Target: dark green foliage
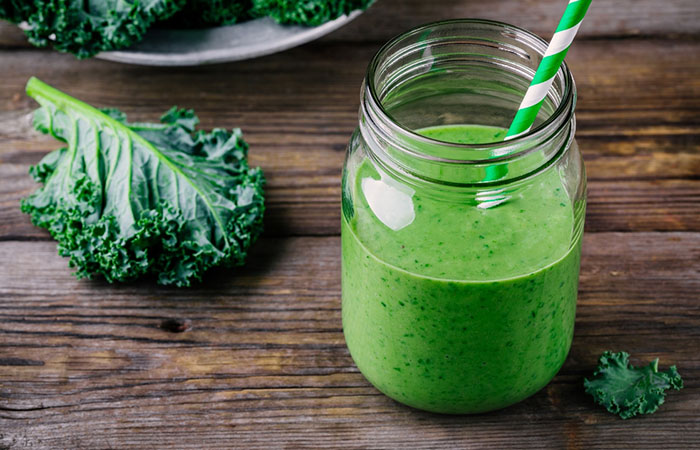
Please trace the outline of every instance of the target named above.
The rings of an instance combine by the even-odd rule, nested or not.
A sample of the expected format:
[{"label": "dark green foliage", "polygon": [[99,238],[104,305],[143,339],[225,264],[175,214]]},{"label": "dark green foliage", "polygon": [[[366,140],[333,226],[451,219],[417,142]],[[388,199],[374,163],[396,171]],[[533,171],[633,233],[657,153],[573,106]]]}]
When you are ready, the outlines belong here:
[{"label": "dark green foliage", "polygon": [[375,0],[252,0],[252,5],[251,14],[255,17],[262,17],[267,16],[271,17],[276,21],[283,24],[296,24],[308,26],[317,26],[359,9],[366,9]]},{"label": "dark green foliage", "polygon": [[183,9],[179,12],[170,20],[165,25],[171,27],[196,28],[223,25],[231,25],[249,19],[249,11],[251,7],[251,0],[187,0]]},{"label": "dark green foliage", "polygon": [[99,52],[126,48],[141,40],[149,27],[155,22],[169,17],[182,7],[185,0],[29,0],[0,0],[0,19],[5,19],[15,23],[26,22],[25,32],[30,42],[39,47],[53,46],[58,51],[73,53],[79,58],[88,58]]},{"label": "dark green foliage", "polygon": [[0,0],[0,18],[15,23],[19,23],[25,20],[36,10],[36,4],[34,1],[14,0]]},{"label": "dark green foliage", "polygon": [[44,186],[20,202],[22,211],[29,214],[34,224],[47,229],[58,243],[58,254],[70,258],[69,265],[77,268],[76,276],[90,278],[102,276],[111,282],[130,280],[148,274],[157,275],[159,283],[187,286],[213,266],[233,267],[243,264],[249,247],[261,233],[264,207],[263,188],[264,178],[260,168],[250,169],[247,162],[247,146],[239,130],[215,129],[210,133],[195,130],[198,120],[193,111],[172,108],[161,119],[161,123],[128,123],[124,114],[115,110],[99,110],[68,96],[36,79],[30,79],[26,91],[42,105],[35,113],[35,128],[66,143],[66,147],[50,153],[29,173]]},{"label": "dark green foliage", "polygon": [[147,30],[156,22],[165,27],[194,28],[233,24],[254,18],[270,16],[278,23],[317,26],[358,9],[365,9],[375,0],[25,0],[0,0],[0,18],[16,23],[21,23],[30,42],[39,47],[52,47],[59,51],[73,53],[79,58],[88,58],[100,52],[123,49],[141,41]]},{"label": "dark green foliage", "polygon": [[658,358],[647,366],[638,368],[629,364],[629,355],[625,352],[613,353],[606,350],[599,359],[599,365],[591,380],[585,379],[584,386],[587,393],[593,396],[595,401],[606,408],[610,413],[619,414],[624,420],[639,414],[650,414],[656,411],[664,401],[666,390],[672,388],[679,390],[683,387],[683,382],[675,366],[671,366],[666,372],[658,372]]}]

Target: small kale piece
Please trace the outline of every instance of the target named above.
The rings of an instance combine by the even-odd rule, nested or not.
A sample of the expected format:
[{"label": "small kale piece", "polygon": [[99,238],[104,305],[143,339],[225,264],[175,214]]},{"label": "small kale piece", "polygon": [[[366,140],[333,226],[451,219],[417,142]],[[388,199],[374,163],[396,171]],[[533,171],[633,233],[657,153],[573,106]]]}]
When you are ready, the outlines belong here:
[{"label": "small kale piece", "polygon": [[251,7],[251,0],[187,0],[185,6],[176,14],[162,25],[166,27],[175,28],[198,28],[223,25],[230,25],[244,21],[249,19],[249,11]]},{"label": "small kale piece", "polygon": [[32,44],[41,47],[53,46],[57,50],[75,54],[79,59],[88,58],[100,52],[126,48],[141,40],[150,26],[156,21],[168,18],[182,7],[185,0],[137,0],[131,1],[113,0],[0,0],[0,18],[16,23],[22,23],[25,33]]},{"label": "small kale piece", "polygon": [[307,26],[317,26],[359,9],[363,10],[368,8],[375,0],[252,0],[251,16],[256,17],[270,16],[277,22],[283,24],[295,24]]},{"label": "small kale piece", "polygon": [[65,147],[47,154],[29,173],[44,186],[21,201],[21,210],[30,215],[33,223],[48,230],[57,242],[59,255],[69,258],[69,266],[77,268],[76,276],[90,278],[101,276],[111,282],[131,280],[149,274],[157,275],[159,284],[188,286],[210,268],[216,266],[234,267],[243,264],[249,248],[261,233],[264,208],[263,188],[264,178],[260,168],[250,169],[247,160],[248,145],[244,141],[240,130],[215,129],[209,133],[194,130],[199,120],[191,110],[172,108],[161,119],[161,123],[128,123],[124,114],[117,110],[98,110],[32,78],[27,85],[27,93],[41,104],[34,117],[35,128],[66,143]]},{"label": "small kale piece", "polygon": [[666,372],[658,372],[658,358],[645,367],[635,367],[629,364],[629,355],[625,352],[614,353],[607,351],[601,355],[598,366],[591,380],[585,379],[584,383],[585,391],[594,397],[595,402],[603,406],[610,412],[618,415],[625,420],[638,414],[650,414],[655,412],[664,401],[666,390],[672,388],[679,390],[683,387],[683,382],[675,366],[671,366]]}]

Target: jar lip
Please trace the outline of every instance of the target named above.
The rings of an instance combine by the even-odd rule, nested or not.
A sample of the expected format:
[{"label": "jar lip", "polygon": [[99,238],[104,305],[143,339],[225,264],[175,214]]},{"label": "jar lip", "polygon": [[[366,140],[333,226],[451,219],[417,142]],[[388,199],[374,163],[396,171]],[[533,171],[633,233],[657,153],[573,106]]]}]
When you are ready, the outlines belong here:
[{"label": "jar lip", "polygon": [[[544,46],[543,55],[549,43],[541,37],[521,27],[494,20],[473,18],[462,18],[437,21],[421,25],[393,37],[377,51],[370,62],[365,76],[368,93],[373,103],[377,105],[382,115],[395,127],[401,132],[406,133],[410,138],[424,143],[457,149],[474,150],[487,150],[501,147],[505,145],[516,147],[542,134],[568,109],[573,111],[575,103],[567,100],[572,96],[573,78],[565,60],[560,68],[564,78],[564,87],[560,101],[555,110],[540,124],[526,132],[506,141],[496,141],[474,144],[455,143],[439,140],[424,136],[394,120],[385,108],[378,96],[374,78],[375,73],[381,59],[389,48],[411,35],[418,34],[434,27],[455,24],[477,24],[495,26],[523,34]],[[516,158],[535,150],[534,148],[526,148],[524,150],[486,159],[491,162],[504,161]],[[449,160],[453,162],[463,164],[483,164],[485,159],[477,160]],[[565,120],[561,126],[565,126]]]}]

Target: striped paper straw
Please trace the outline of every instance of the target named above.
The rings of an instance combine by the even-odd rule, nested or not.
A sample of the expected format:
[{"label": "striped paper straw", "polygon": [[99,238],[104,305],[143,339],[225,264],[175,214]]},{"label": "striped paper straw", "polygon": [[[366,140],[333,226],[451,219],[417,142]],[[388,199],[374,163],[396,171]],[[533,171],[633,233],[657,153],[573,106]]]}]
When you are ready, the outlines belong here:
[{"label": "striped paper straw", "polygon": [[[575,36],[590,5],[592,0],[570,0],[543,58],[513,120],[504,140],[513,139],[528,132],[532,127],[546,96]],[[500,165],[486,167],[486,175],[484,181],[490,181],[497,180],[505,176],[508,168]]]},{"label": "striped paper straw", "polygon": [[505,139],[509,140],[528,132],[531,128],[558,71],[590,5],[592,0],[570,0],[544,56],[511,124]]}]

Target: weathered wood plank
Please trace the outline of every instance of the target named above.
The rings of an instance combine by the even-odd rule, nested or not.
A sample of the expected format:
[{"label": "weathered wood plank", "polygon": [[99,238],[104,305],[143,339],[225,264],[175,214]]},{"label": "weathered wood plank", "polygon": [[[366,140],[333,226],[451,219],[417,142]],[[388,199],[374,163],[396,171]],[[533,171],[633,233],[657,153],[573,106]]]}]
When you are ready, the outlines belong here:
[{"label": "weathered wood plank", "polygon": [[[530,30],[546,38],[550,37],[562,11],[562,2],[558,0],[542,0],[534,2],[527,2],[526,6],[511,0],[499,0],[487,2],[471,0],[441,0],[439,5],[421,0],[379,0],[376,4],[355,21],[329,36],[324,40],[361,42],[374,41],[380,42],[420,24],[434,21],[464,17],[475,17],[511,23]],[[579,34],[579,39],[620,36],[669,36],[698,35],[696,18],[700,12],[700,7],[695,0],[676,0],[665,2],[662,9],[656,0],[597,0],[587,15],[586,21]],[[0,48],[23,48],[29,45],[20,30],[16,26],[0,21]]]},{"label": "weathered wood plank", "polygon": [[[364,41],[373,40],[384,41],[389,36],[396,35],[421,24],[442,20],[467,17],[481,18],[510,23],[529,30],[548,39],[559,20],[565,4],[558,0],[544,0],[521,2],[509,0],[498,0],[487,2],[472,0],[440,0],[439,4],[420,0],[379,0],[376,4],[354,22],[331,35],[330,39]],[[693,18],[700,14],[700,5],[692,0],[673,0],[665,3],[662,9],[655,0],[597,0],[590,9],[576,39],[636,36],[695,36],[698,32],[697,22]]]},{"label": "weathered wood plank", "polygon": [[[385,448],[503,447],[518,441],[518,448],[661,448],[691,448],[700,436],[697,414],[700,403],[700,309],[696,303],[700,284],[700,233],[590,233],[585,235],[576,335],[572,351],[562,371],[546,389],[518,405],[492,414],[450,417],[427,414],[398,405],[373,389],[356,370],[345,348],[340,326],[339,245],[338,237],[267,239],[258,244],[247,267],[235,274],[219,272],[194,289],[160,288],[149,282],[118,286],[74,280],[51,242],[1,242],[0,249],[0,443],[10,448],[164,447],[169,444],[182,448],[268,448],[278,446]],[[662,366],[677,364],[687,386],[682,392],[673,392],[656,415],[624,422],[597,408],[582,391],[582,377],[592,372],[598,354],[606,349],[630,351],[638,363],[660,356]],[[187,319],[191,328],[183,333],[170,333],[160,326],[164,319]],[[35,274],[32,284],[26,283],[28,273]],[[513,427],[512,423],[527,423],[525,428]]]},{"label": "weathered wood plank", "polygon": [[[595,179],[596,169],[600,165],[588,164],[589,174],[592,178],[589,182],[586,231],[700,231],[700,179],[625,179],[624,172],[629,166],[621,169],[620,178],[615,180]],[[250,159],[265,168],[268,179],[266,199],[265,233],[271,236],[336,235],[340,233],[340,167],[343,155],[333,155],[332,159],[314,152],[307,154],[304,160],[315,155],[327,162],[314,170],[293,165],[283,158],[276,158],[270,153],[263,163],[257,156]],[[50,238],[47,232],[32,225],[28,217],[19,211],[19,200],[30,193],[37,187],[27,174],[27,165],[0,165],[0,206],[0,240],[45,240]],[[640,159],[628,157],[629,165],[639,163]],[[617,165],[623,166],[625,160],[623,156]],[[693,159],[700,161],[700,154]]]},{"label": "weathered wood plank", "polygon": [[[0,99],[4,118],[31,111],[35,103],[23,94],[27,78],[34,75],[92,104],[120,108],[137,120],[152,120],[173,104],[196,108],[205,129],[217,126],[240,126],[249,133],[260,133],[260,142],[279,143],[279,134],[287,134],[289,141],[309,147],[316,145],[319,134],[335,136],[335,145],[345,146],[349,132],[356,126],[360,85],[370,58],[379,48],[379,42],[365,45],[321,42],[251,61],[202,67],[178,68],[148,68],[94,60],[77,62],[68,55],[27,51],[2,52]],[[700,42],[677,40],[582,41],[572,48],[567,59],[576,80],[579,94],[577,109],[582,134],[594,131],[598,135],[686,135],[696,130],[700,105],[700,58],[693,58],[700,50]]]},{"label": "weathered wood plank", "polygon": [[[376,46],[348,46],[340,44],[315,44],[313,48],[306,47],[255,61],[204,68],[170,69],[143,69],[98,61],[74,62],[70,57],[51,53],[19,52],[3,53],[3,83],[0,88],[0,170],[0,238],[45,238],[45,234],[31,227],[17,209],[18,200],[34,188],[26,174],[27,168],[58,144],[31,131],[28,115],[35,104],[22,93],[27,77],[36,74],[92,104],[116,106],[128,112],[133,120],[155,120],[171,103],[195,108],[200,115],[203,127],[242,126],[251,145],[251,163],[262,166],[268,177],[268,231],[274,235],[338,234],[339,178],[344,148],[357,119],[358,92],[364,68]],[[699,230],[700,216],[697,205],[700,167],[700,139],[698,115],[700,108],[700,60],[686,57],[700,51],[699,42],[629,41],[615,43],[603,42],[580,42],[572,51],[570,61],[579,85],[578,138],[587,163],[590,181],[589,231],[633,230]],[[342,65],[333,60],[337,53],[345,55]],[[164,89],[171,95],[163,101]]]}]

